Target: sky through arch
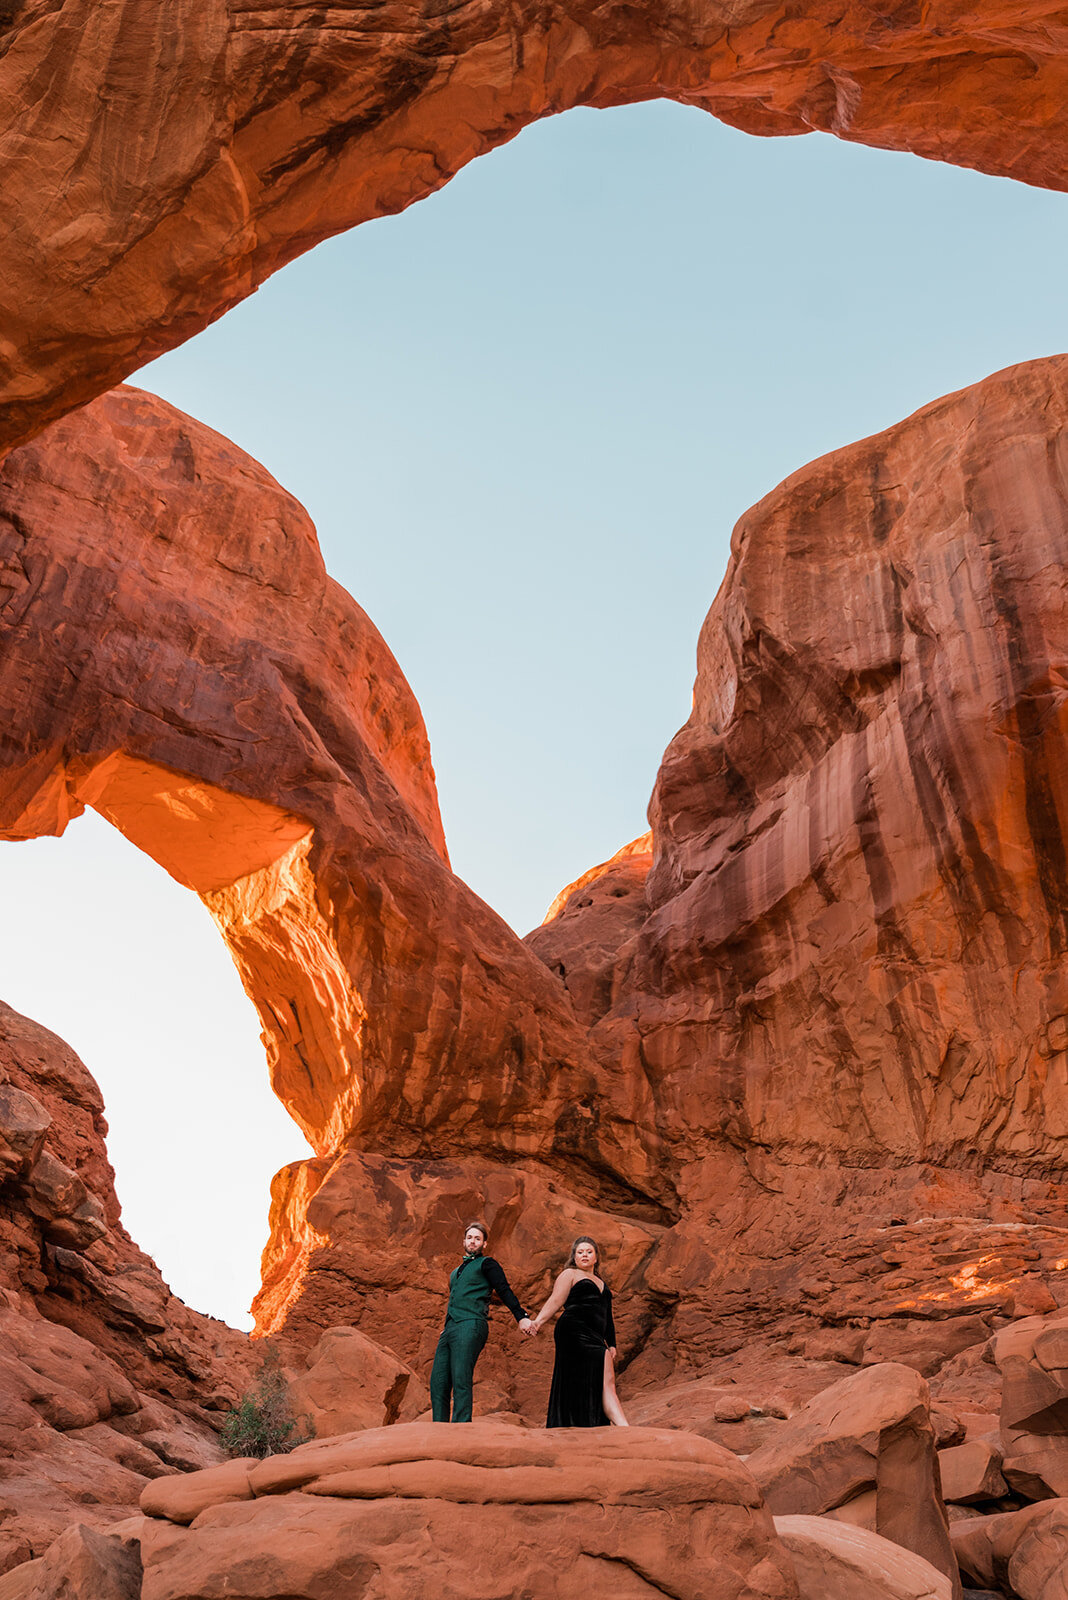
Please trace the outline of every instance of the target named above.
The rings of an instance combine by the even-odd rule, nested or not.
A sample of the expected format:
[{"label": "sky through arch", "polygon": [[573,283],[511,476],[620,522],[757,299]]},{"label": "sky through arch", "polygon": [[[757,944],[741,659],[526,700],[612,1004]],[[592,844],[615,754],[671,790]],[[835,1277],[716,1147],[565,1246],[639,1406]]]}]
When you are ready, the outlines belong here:
[{"label": "sky through arch", "polygon": [[[734,519],[791,470],[1001,366],[1068,347],[1062,276],[1068,233],[1067,197],[820,136],[763,142],[729,130],[702,113],[663,103],[549,119],[465,169],[444,189],[400,216],[371,223],[299,259],[213,327],[133,378],[235,440],[303,501],[316,521],[328,566],[380,627],[420,700],[430,734],[454,868],[521,933],[537,922],[560,887],[639,832],[662,748],[687,715],[698,629],[722,575]],[[152,886],[98,819],[84,818],[66,837],[4,851],[10,913],[4,929],[5,999],[65,1036],[101,1080],[114,1132],[110,1147],[129,1229],[189,1302],[237,1322],[255,1282],[272,1171],[304,1150],[299,1132],[269,1094],[255,1018],[203,907],[169,880]],[[106,884],[144,930],[167,928],[169,962],[175,1001],[106,1001],[109,964],[132,962],[98,935]],[[187,1091],[154,1100],[152,1075],[182,999],[213,1054],[215,1076],[250,1085],[280,1121],[262,1133],[245,1088],[224,1113],[211,1085],[183,1078],[183,1048],[155,1080]],[[161,1197],[158,1170],[125,1154],[128,1104],[133,1152],[141,1117],[167,1123],[188,1173],[174,1245],[150,1218]],[[202,1151],[206,1121],[221,1119],[253,1158],[238,1178]],[[219,1192],[211,1178],[243,1190],[226,1251],[217,1250]],[[62,924],[63,938],[27,939],[38,904]],[[203,943],[175,909],[178,895],[205,925]]]}]

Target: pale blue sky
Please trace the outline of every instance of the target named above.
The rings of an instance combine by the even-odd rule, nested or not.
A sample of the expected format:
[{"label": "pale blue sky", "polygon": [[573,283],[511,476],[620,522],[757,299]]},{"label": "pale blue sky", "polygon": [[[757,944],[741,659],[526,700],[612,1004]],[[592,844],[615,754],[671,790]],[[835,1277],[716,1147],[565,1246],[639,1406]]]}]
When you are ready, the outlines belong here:
[{"label": "pale blue sky", "polygon": [[[379,625],[423,705],[455,869],[521,933],[537,923],[559,887],[644,829],[646,806],[662,749],[688,714],[697,632],[723,572],[736,517],[792,470],[1000,367],[1068,346],[1064,283],[1068,220],[1066,197],[821,137],[768,141],[746,138],[696,111],[660,104],[602,113],[578,112],[534,126],[409,212],[362,227],[295,263],[211,329],[133,378],[224,433],[264,463],[312,512],[329,567]],[[12,911],[1,934],[7,1000],[66,1035],[103,1083],[127,1225],[190,1303],[237,1321],[254,1288],[271,1172],[304,1149],[298,1132],[271,1099],[253,1017],[205,911],[102,824],[87,818],[60,841],[11,848],[4,857]]]}]

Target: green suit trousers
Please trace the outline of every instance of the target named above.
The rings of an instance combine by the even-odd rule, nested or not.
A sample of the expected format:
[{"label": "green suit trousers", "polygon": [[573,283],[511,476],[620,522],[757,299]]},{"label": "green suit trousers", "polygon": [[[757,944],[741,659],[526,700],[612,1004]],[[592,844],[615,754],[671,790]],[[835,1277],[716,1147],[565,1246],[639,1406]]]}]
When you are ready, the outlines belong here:
[{"label": "green suit trousers", "polygon": [[430,1389],[434,1421],[460,1423],[471,1422],[473,1406],[473,1378],[475,1365],[488,1337],[488,1322],[485,1318],[457,1319],[448,1318],[437,1345],[430,1380]]}]

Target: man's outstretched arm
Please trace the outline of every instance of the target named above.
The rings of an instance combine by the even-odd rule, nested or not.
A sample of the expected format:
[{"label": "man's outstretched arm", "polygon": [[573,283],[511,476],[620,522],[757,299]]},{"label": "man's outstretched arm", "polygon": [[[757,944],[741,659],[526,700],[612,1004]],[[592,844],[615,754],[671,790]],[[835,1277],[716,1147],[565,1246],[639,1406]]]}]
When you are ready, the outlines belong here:
[{"label": "man's outstretched arm", "polygon": [[525,1333],[529,1330],[530,1320],[511,1288],[502,1267],[494,1258],[486,1257],[484,1261],[483,1270],[486,1281],[510,1311]]}]

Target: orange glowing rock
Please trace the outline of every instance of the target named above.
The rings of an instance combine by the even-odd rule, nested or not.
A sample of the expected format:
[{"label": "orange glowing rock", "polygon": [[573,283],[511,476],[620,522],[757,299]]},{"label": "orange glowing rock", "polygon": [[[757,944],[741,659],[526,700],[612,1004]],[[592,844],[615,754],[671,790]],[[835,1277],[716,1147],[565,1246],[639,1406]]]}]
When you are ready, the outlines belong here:
[{"label": "orange glowing rock", "polygon": [[[300,252],[356,223],[401,209],[441,186],[465,164],[545,115],[579,105],[602,107],[664,97],[709,111],[733,126],[762,135],[804,134],[813,129],[1062,189],[1068,180],[1068,76],[1055,5],[1018,6],[987,0],[967,12],[942,0],[903,20],[860,4],[815,8],[671,0],[651,15],[620,0],[552,10],[496,0],[442,22],[439,8],[418,2],[405,10],[402,25],[381,27],[278,5],[262,12],[209,0],[176,0],[135,27],[93,0],[18,7],[4,21],[0,103],[10,109],[0,136],[7,201],[0,262],[0,452],[203,328]],[[72,38],[78,41],[79,71],[56,72]]]}]

